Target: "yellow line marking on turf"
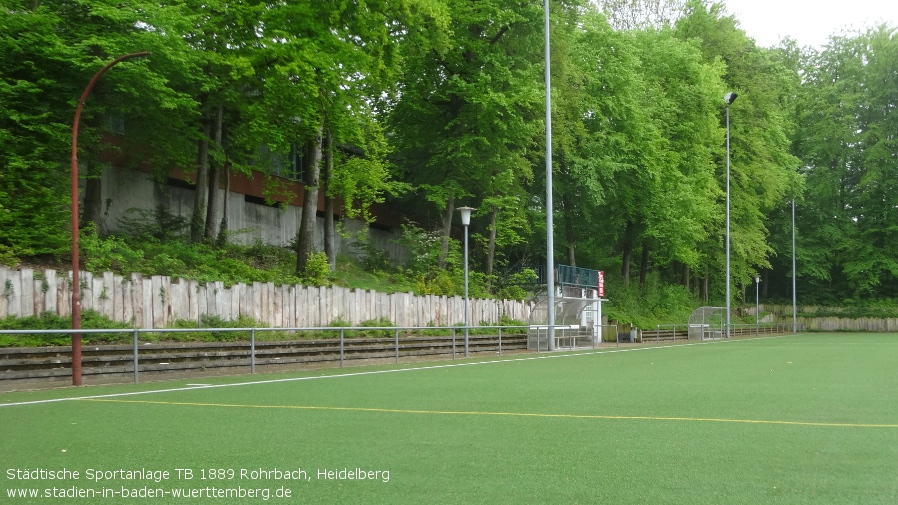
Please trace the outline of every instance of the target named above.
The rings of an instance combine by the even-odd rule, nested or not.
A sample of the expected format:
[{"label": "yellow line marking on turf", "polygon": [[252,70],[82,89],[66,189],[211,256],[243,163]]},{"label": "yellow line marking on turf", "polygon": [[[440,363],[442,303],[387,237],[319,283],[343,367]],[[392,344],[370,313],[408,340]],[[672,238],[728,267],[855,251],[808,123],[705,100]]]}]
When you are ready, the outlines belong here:
[{"label": "yellow line marking on turf", "polygon": [[889,428],[898,428],[898,424],[850,423],[793,421],[686,417],[644,416],[633,416],[590,414],[568,414],[509,412],[428,410],[357,407],[287,405],[264,405],[161,401],[88,398],[82,401],[184,406],[260,409],[279,409],[368,412],[434,415],[455,415],[490,416],[580,419],[624,420],[706,422],[749,424],[781,425],[819,427]]}]

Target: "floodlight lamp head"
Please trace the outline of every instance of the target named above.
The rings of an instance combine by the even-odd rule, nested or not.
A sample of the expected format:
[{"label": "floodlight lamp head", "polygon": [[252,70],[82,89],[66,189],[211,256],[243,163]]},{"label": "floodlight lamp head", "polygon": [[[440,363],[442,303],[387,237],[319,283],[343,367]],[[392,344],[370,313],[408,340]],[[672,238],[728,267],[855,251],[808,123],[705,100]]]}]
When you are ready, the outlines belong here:
[{"label": "floodlight lamp head", "polygon": [[464,226],[468,226],[470,223],[470,219],[472,211],[477,210],[471,207],[461,207],[457,208],[461,215],[461,221]]},{"label": "floodlight lamp head", "polygon": [[727,105],[731,105],[736,99],[739,96],[734,92],[729,92],[724,96],[725,102],[726,100]]}]

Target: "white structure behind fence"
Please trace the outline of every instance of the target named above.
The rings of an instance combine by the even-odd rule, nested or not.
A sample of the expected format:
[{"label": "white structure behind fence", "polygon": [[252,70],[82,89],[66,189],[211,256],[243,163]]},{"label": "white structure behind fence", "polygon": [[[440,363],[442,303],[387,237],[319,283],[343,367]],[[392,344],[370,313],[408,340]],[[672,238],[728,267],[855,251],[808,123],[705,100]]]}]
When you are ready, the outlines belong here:
[{"label": "white structure behind fence", "polygon": [[[464,298],[457,296],[416,296],[411,293],[383,293],[339,287],[312,287],[266,283],[238,284],[227,287],[221,282],[200,283],[196,281],[157,276],[146,278],[138,274],[125,277],[106,272],[101,274],[81,272],[82,310],[92,309],[113,320],[128,323],[141,328],[162,328],[177,320],[199,321],[204,316],[213,316],[229,321],[245,315],[272,327],[309,327],[326,326],[338,319],[351,326],[377,319],[386,319],[398,326],[446,326],[464,324]],[[49,312],[65,317],[71,315],[71,273],[62,276],[54,270],[12,269],[0,266],[0,318],[11,316],[27,317]],[[502,316],[521,321],[529,320],[531,307],[527,302],[510,300],[470,299],[471,324],[497,324]]]}]

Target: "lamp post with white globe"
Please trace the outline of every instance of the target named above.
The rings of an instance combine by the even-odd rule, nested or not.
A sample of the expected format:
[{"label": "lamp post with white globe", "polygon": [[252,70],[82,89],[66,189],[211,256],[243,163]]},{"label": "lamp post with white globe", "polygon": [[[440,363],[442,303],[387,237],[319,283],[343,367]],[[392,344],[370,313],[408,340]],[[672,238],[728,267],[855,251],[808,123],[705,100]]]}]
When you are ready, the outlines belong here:
[{"label": "lamp post with white globe", "polygon": [[465,357],[468,357],[469,351],[469,283],[468,260],[468,228],[470,224],[471,213],[476,209],[469,207],[460,207],[457,209],[460,213],[462,223],[464,227],[464,316],[465,336],[464,349]]},{"label": "lamp post with white globe", "polygon": [[730,289],[731,281],[730,258],[730,105],[734,102],[738,95],[733,92],[728,92],[724,97],[726,104],[726,163],[726,227],[725,235],[726,261],[726,286],[725,290],[726,302],[726,328],[725,337],[730,338],[731,314],[731,296]]}]

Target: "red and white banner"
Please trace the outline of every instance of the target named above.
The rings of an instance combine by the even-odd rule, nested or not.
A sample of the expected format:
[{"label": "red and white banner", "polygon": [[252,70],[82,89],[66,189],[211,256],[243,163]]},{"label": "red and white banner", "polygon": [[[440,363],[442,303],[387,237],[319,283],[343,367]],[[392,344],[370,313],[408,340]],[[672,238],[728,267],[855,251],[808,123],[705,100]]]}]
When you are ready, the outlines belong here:
[{"label": "red and white banner", "polygon": [[604,271],[598,271],[597,293],[599,298],[603,298],[605,296],[604,277]]}]

